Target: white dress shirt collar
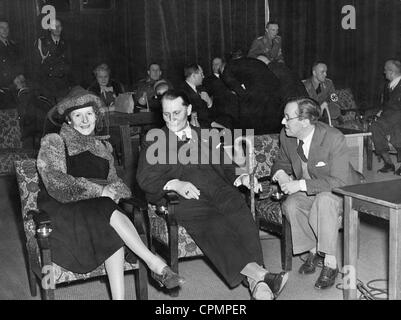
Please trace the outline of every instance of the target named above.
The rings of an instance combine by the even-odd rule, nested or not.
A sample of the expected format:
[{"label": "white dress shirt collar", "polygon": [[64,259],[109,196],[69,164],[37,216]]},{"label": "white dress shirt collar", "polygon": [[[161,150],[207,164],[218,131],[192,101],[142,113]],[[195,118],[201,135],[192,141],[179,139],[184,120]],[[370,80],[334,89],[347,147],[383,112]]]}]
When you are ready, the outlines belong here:
[{"label": "white dress shirt collar", "polygon": [[195,86],[189,82],[187,80],[186,82],[194,91],[195,92],[197,93],[198,92],[196,88],[196,86]]},{"label": "white dress shirt collar", "polygon": [[[313,130],[302,140],[304,144],[303,145],[304,155],[305,153],[306,158],[309,158],[309,152],[312,140],[315,130],[315,126],[313,126]],[[297,141],[299,144],[299,139]]]},{"label": "white dress shirt collar", "polygon": [[184,129],[183,129],[179,131],[175,132],[174,132],[181,141],[184,133],[185,131],[185,134],[187,138],[187,139],[191,139],[192,137],[191,128],[188,122],[186,126]]},{"label": "white dress shirt collar", "polygon": [[396,78],[391,81],[389,85],[390,89],[393,90],[398,84],[401,80],[401,76],[400,76]]}]

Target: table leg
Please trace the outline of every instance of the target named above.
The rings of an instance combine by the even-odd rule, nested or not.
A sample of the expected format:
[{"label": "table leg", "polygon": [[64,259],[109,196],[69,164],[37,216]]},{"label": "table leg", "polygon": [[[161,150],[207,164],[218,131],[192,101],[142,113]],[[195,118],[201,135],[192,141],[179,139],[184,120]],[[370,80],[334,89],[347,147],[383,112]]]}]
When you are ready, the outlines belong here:
[{"label": "table leg", "polygon": [[401,219],[400,215],[401,213],[401,209],[390,209],[390,217],[389,248],[389,271],[388,296],[390,300],[401,300],[401,266],[400,262],[401,254]]},{"label": "table leg", "polygon": [[345,274],[343,280],[343,295],[345,300],[357,299],[356,278],[357,280],[357,256],[358,238],[357,234],[359,221],[358,220],[358,212],[352,209],[352,197],[346,195],[344,198],[344,270]]}]

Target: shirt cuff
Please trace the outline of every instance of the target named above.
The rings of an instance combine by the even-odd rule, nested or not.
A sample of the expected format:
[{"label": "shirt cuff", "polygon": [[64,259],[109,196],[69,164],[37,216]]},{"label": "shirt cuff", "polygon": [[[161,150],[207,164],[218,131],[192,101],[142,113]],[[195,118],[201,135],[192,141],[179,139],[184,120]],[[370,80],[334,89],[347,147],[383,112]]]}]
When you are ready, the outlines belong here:
[{"label": "shirt cuff", "polygon": [[168,181],[163,188],[163,190],[169,191],[167,190],[172,190],[171,187],[170,188],[172,182],[179,181],[179,179],[175,179]]},{"label": "shirt cuff", "polygon": [[284,172],[284,173],[286,172],[282,169],[277,170],[279,171],[275,171],[277,172],[273,175],[272,180],[273,182],[277,182],[278,180],[277,181],[277,176],[280,172]]},{"label": "shirt cuff", "polygon": [[248,175],[244,173],[242,174],[236,178],[236,180],[234,182],[234,186],[237,187],[241,185],[242,184],[241,179],[243,176]]},{"label": "shirt cuff", "polygon": [[299,180],[300,186],[301,191],[302,191],[306,192],[307,190],[306,182],[303,178],[302,180]]}]

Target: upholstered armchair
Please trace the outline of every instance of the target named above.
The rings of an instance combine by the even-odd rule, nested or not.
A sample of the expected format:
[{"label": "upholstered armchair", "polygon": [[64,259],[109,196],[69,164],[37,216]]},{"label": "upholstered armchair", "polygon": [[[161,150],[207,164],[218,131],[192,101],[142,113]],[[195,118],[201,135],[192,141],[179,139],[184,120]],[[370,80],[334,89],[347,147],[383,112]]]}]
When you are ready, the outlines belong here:
[{"label": "upholstered armchair", "polygon": [[30,157],[35,157],[37,150],[23,148],[21,131],[18,112],[17,109],[6,109],[4,110],[0,110],[0,176],[7,175],[14,175],[14,161],[19,160],[27,159]]},{"label": "upholstered armchair", "polygon": [[[32,296],[37,296],[37,280],[41,286],[43,299],[52,300],[55,298],[55,290],[58,285],[64,283],[69,283],[81,280],[85,280],[106,275],[104,264],[89,273],[85,274],[74,273],[52,262],[52,254],[49,242],[49,236],[51,233],[51,222],[46,212],[38,211],[37,204],[37,198],[39,190],[39,178],[36,166],[36,160],[32,159],[27,159],[15,162],[15,168],[20,194],[22,218],[24,230],[28,270],[29,285]],[[148,296],[146,267],[131,251],[127,251],[125,264],[124,267],[125,271],[133,270],[135,275],[136,295],[137,299],[146,300]],[[139,211],[135,209],[137,206],[128,200],[121,203],[126,212],[130,212],[135,225],[143,241],[146,243],[147,238],[142,227],[143,223]]]}]

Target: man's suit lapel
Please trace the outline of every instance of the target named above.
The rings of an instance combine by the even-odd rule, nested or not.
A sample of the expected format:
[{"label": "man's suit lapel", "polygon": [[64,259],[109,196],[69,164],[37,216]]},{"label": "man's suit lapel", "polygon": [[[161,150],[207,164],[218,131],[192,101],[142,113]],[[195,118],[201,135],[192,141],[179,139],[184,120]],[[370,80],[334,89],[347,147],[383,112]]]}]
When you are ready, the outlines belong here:
[{"label": "man's suit lapel", "polygon": [[308,170],[310,174],[312,169],[312,172],[314,168],[314,164],[319,160],[319,149],[326,134],[326,131],[318,122],[315,127],[315,130],[312,139],[309,152],[308,159]]}]

